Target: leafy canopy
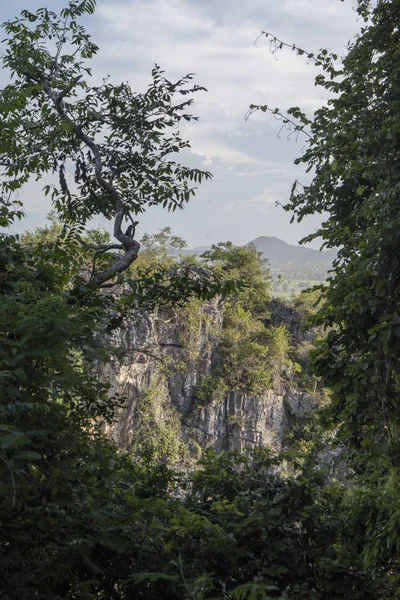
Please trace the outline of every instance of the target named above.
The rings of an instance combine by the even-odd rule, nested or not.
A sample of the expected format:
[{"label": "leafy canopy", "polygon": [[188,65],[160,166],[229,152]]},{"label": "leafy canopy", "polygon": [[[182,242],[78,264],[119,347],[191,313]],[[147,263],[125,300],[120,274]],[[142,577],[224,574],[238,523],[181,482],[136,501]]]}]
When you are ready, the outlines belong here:
[{"label": "leafy canopy", "polygon": [[324,246],[340,248],[325,293],[325,303],[321,305],[315,320],[329,330],[315,354],[315,370],[334,392],[326,423],[338,427],[339,438],[348,445],[376,456],[388,450],[395,464],[400,464],[400,426],[398,406],[400,367],[400,316],[399,309],[400,271],[398,261],[400,239],[398,209],[400,186],[399,134],[400,130],[400,80],[397,66],[400,58],[399,2],[380,0],[375,3],[359,0],[356,9],[364,21],[360,34],[349,46],[346,57],[340,63],[337,56],[323,50],[316,56],[305,53],[321,70],[314,82],[331,93],[327,104],[317,111],[312,121],[296,107],[290,109],[287,125],[307,134],[305,151],[296,161],[315,173],[312,182],[304,187],[295,181],[287,208],[300,221],[307,215],[317,213],[328,215],[319,229],[304,241],[321,237]]},{"label": "leafy canopy", "polygon": [[[300,461],[286,462],[288,474],[279,474],[277,459],[262,449],[249,458],[237,453],[206,458],[197,472],[184,475],[172,472],[167,466],[134,464],[126,454],[119,452],[99,433],[99,422],[112,420],[119,398],[110,399],[88,364],[94,358],[102,358],[97,339],[113,326],[104,310],[107,299],[89,287],[71,303],[65,302],[74,255],[69,247],[45,239],[22,245],[15,236],[0,234],[0,418],[0,521],[2,525],[0,544],[0,595],[6,600],[33,598],[40,600],[130,600],[134,598],[178,600],[289,598],[306,600],[391,599],[398,597],[399,571],[397,556],[399,510],[397,478],[367,488],[363,485],[349,489],[326,482],[321,472],[299,466]],[[19,117],[27,118],[24,90],[44,98],[44,83],[29,83],[18,73],[13,102],[1,134],[3,144],[9,132],[10,151],[18,171],[5,177],[5,190],[20,186],[28,175],[19,159],[34,139],[24,133]],[[36,60],[47,56],[40,40],[32,39],[28,23],[38,23],[43,30],[53,27],[52,15],[43,10],[36,19],[29,13],[15,24],[15,50],[21,50],[21,64],[31,51]],[[78,24],[70,25],[76,17],[94,11],[94,1],[72,2],[62,15],[83,44],[75,57],[94,50]],[[93,153],[88,159],[88,192],[94,189],[93,210],[104,200],[105,210],[114,210],[111,200],[97,179]],[[81,137],[68,126],[56,127],[58,108],[48,103],[53,120],[48,127],[69,148],[74,142],[79,156]],[[0,212],[3,225],[22,215],[6,194]],[[69,223],[68,194],[60,185],[54,199],[65,222]],[[37,160],[34,171],[44,175],[45,158],[26,152],[27,162]],[[254,299],[249,296],[237,297],[237,311],[246,313]],[[234,253],[228,272],[247,263],[240,251]],[[75,69],[74,57],[61,63],[64,69]],[[35,73],[41,62],[28,62],[29,72]],[[78,215],[84,222],[86,208],[78,204]],[[125,211],[134,209],[129,194]],[[106,171],[111,168],[104,150]],[[175,296],[180,291],[171,278]],[[77,202],[71,190],[71,202]]]},{"label": "leafy canopy", "polygon": [[45,186],[45,193],[49,194],[59,217],[78,239],[84,225],[95,215],[102,215],[114,221],[114,235],[117,243],[93,245],[98,254],[112,250],[119,250],[113,263],[106,268],[92,273],[91,279],[95,285],[102,285],[118,276],[136,259],[140,246],[135,237],[136,222],[133,218],[155,204],[170,210],[181,209],[195,192],[195,184],[211,177],[210,173],[186,167],[176,162],[174,156],[190,144],[180,136],[178,127],[182,119],[189,121],[196,118],[188,111],[193,101],[191,94],[205,89],[191,82],[194,76],[190,74],[175,82],[169,81],[157,64],[152,72],[152,82],[145,93],[134,92],[128,83],[113,85],[106,77],[99,86],[90,84],[91,69],[88,63],[99,50],[78,19],[85,13],[93,14],[96,0],[79,3],[73,1],[58,15],[45,7],[33,13],[25,9],[20,17],[3,24],[7,35],[3,65],[14,80],[0,92],[0,113],[2,117],[0,140],[0,161],[3,171],[1,193],[4,199],[16,192],[33,176],[39,179],[50,174],[56,174],[59,181]]},{"label": "leafy canopy", "polygon": [[[296,160],[314,174],[311,184],[304,186],[295,181],[287,208],[299,221],[310,214],[324,214],[324,223],[304,241],[321,237],[325,246],[339,248],[324,294],[325,301],[317,311],[314,322],[326,328],[326,336],[320,341],[314,354],[314,370],[332,390],[332,400],[323,415],[325,428],[335,431],[336,439],[345,447],[349,464],[377,502],[369,513],[366,508],[360,520],[367,532],[370,548],[366,553],[371,563],[386,555],[390,564],[389,571],[399,578],[398,513],[399,500],[392,495],[399,483],[400,443],[399,383],[400,379],[400,278],[399,253],[400,248],[399,221],[400,179],[400,79],[398,66],[400,58],[400,2],[391,0],[357,0],[357,12],[363,20],[360,34],[349,46],[345,58],[340,62],[336,56],[323,49],[317,56],[301,51],[322,70],[315,78],[316,85],[324,87],[330,94],[328,102],[309,119],[298,107],[291,108],[283,123],[299,134],[307,133],[304,154]],[[381,500],[371,491],[374,486],[381,490]]]}]

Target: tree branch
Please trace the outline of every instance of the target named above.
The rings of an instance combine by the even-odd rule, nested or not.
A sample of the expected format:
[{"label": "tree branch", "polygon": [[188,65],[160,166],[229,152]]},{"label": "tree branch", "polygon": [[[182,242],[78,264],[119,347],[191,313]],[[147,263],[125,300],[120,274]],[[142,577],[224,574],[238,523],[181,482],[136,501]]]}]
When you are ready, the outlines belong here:
[{"label": "tree branch", "polygon": [[[52,87],[48,78],[44,77],[39,81],[43,86],[44,91],[53,104],[58,114],[63,121],[71,124],[74,132],[79,138],[90,150],[94,159],[95,175],[97,181],[100,186],[113,199],[116,209],[116,215],[114,221],[114,236],[121,244],[121,248],[125,253],[109,268],[104,271],[92,276],[91,280],[98,285],[103,284],[110,279],[116,276],[127,269],[137,257],[138,252],[140,248],[140,244],[130,236],[122,232],[122,225],[124,217],[131,218],[126,207],[117,189],[108,181],[104,177],[102,172],[103,168],[101,156],[99,148],[95,141],[84,132],[81,126],[77,125],[67,112],[63,100],[66,94],[70,92],[72,88],[57,94]],[[29,73],[28,77],[33,78]],[[76,84],[76,78],[73,83]]]}]

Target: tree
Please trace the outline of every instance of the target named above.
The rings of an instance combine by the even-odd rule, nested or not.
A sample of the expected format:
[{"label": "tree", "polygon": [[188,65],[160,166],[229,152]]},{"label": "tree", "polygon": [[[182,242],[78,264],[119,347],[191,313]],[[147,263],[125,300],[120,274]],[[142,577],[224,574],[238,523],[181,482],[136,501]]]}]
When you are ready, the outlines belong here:
[{"label": "tree", "polygon": [[375,455],[388,448],[395,465],[400,461],[400,424],[398,411],[400,338],[399,292],[400,288],[398,217],[399,179],[400,174],[399,131],[400,81],[397,68],[399,57],[399,33],[397,26],[400,15],[400,3],[380,0],[376,4],[363,0],[359,0],[357,10],[365,22],[360,34],[349,46],[347,55],[339,65],[336,56],[323,49],[317,56],[305,54],[324,70],[314,82],[332,93],[327,105],[318,110],[311,121],[297,107],[290,109],[286,122],[307,134],[306,152],[295,162],[308,165],[308,170],[315,169],[312,183],[304,187],[295,182],[287,208],[299,220],[312,213],[328,213],[328,217],[316,232],[307,237],[305,242],[322,236],[324,246],[340,248],[325,291],[326,301],[321,308],[317,321],[330,329],[315,355],[316,370],[334,391],[329,413],[331,422],[338,427],[339,438],[347,444]]},{"label": "tree", "polygon": [[[69,551],[68,546],[81,531],[83,523],[78,512],[73,513],[72,506],[90,502],[88,491],[91,467],[107,451],[98,427],[102,421],[111,422],[119,399],[110,397],[108,388],[98,381],[88,361],[102,357],[94,336],[105,332],[110,324],[104,313],[104,305],[95,294],[85,294],[85,300],[72,305],[66,303],[64,290],[70,273],[69,257],[62,248],[43,245],[37,253],[34,247],[23,247],[15,237],[2,234],[0,238],[0,336],[1,340],[0,359],[0,504],[2,571],[1,595],[5,598],[31,597],[44,598],[63,596],[59,587],[67,576],[74,586],[73,566],[78,559],[78,554]],[[69,509],[70,520],[67,526],[65,507]],[[99,453],[95,461],[90,458],[92,451]],[[69,542],[65,537],[66,528],[70,527]],[[49,560],[52,566],[47,570],[42,568]]]},{"label": "tree", "polygon": [[251,243],[242,247],[236,246],[230,242],[223,242],[212,246],[210,250],[203,253],[202,258],[205,262],[205,264],[222,273],[226,279],[241,283],[241,288],[236,297],[236,303],[246,310],[250,310],[260,316],[267,313],[267,304],[271,296],[271,286],[268,260],[257,249],[255,245]]},{"label": "tree", "polygon": [[[187,146],[174,128],[181,118],[192,119],[185,111],[192,101],[173,104],[173,96],[189,94],[190,75],[174,85],[166,80],[157,66],[153,72],[153,83],[145,94],[134,94],[128,85],[89,87],[82,76],[89,73],[83,63],[98,50],[76,19],[94,10],[94,1],[71,2],[60,17],[44,8],[34,14],[24,10],[21,18],[4,25],[9,36],[3,64],[10,69],[15,81],[0,92],[0,160],[2,167],[0,222],[2,228],[23,217],[21,203],[13,196],[31,176],[41,177],[55,170],[60,183],[47,187],[60,220],[28,237],[0,232],[0,448],[1,596],[6,599],[29,598],[96,598],[129,597],[115,588],[122,583],[118,568],[124,543],[120,536],[127,513],[134,514],[128,498],[140,478],[138,494],[146,495],[146,475],[101,435],[101,423],[110,423],[123,399],[109,395],[109,387],[100,383],[92,364],[108,357],[100,339],[119,324],[126,311],[126,299],[100,293],[99,287],[114,283],[136,257],[140,245],[135,241],[133,215],[141,212],[150,204],[160,203],[173,210],[187,201],[194,190],[189,183],[210,175],[176,165],[169,155]],[[219,289],[215,281],[194,279],[189,271],[169,274],[167,290],[160,278],[142,277],[132,282],[136,302],[179,301],[197,294],[211,296]],[[114,218],[114,232],[120,244],[110,244],[102,232],[84,232],[83,226],[94,213]],[[157,490],[163,495],[170,479],[166,469],[157,470],[153,482],[151,474],[148,490]],[[114,249],[119,251],[113,264],[99,270],[94,268]],[[91,252],[93,274],[81,273]],[[73,166],[76,185],[70,183],[68,171]],[[128,219],[128,231],[122,232],[124,218]],[[129,531],[133,534],[135,527],[131,521]]]},{"label": "tree", "polygon": [[315,171],[312,182],[304,187],[295,181],[287,208],[299,220],[312,213],[328,213],[320,228],[304,241],[322,237],[324,246],[340,248],[325,290],[325,301],[318,311],[314,322],[325,327],[327,334],[314,351],[314,370],[332,390],[332,401],[323,414],[325,426],[335,430],[337,439],[346,449],[349,462],[360,478],[382,491],[376,514],[362,514],[372,552],[367,552],[367,557],[387,554],[391,572],[398,578],[399,568],[398,529],[398,477],[400,461],[400,417],[398,400],[400,388],[400,268],[399,264],[400,120],[400,80],[398,67],[400,56],[400,2],[387,0],[357,0],[357,12],[364,22],[359,35],[349,46],[346,56],[340,64],[337,56],[324,50],[315,56],[294,46],[295,50],[323,69],[314,82],[332,93],[328,101],[310,120],[298,107],[290,109],[283,122],[299,133],[305,132],[307,139],[305,153],[296,161]]},{"label": "tree", "polygon": [[[237,289],[225,302],[223,321],[219,351],[219,362],[213,377],[220,377],[230,389],[235,389],[247,393],[261,394],[271,387],[272,382],[278,384],[284,365],[288,363],[289,335],[286,328],[267,326],[266,321],[270,314],[269,305],[271,298],[271,283],[268,262],[252,243],[242,247],[235,246],[230,242],[216,244],[201,257],[209,268],[238,284]],[[204,387],[200,386],[200,396],[204,396]],[[207,379],[203,386],[208,387]]]},{"label": "tree", "polygon": [[50,173],[58,174],[58,184],[45,186],[45,194],[51,194],[53,205],[59,217],[78,239],[87,220],[100,214],[114,221],[114,233],[117,243],[88,244],[97,256],[117,249],[113,262],[107,267],[92,273],[91,282],[98,286],[106,285],[127,269],[137,257],[140,245],[135,239],[137,222],[133,218],[153,205],[161,205],[169,210],[181,209],[195,191],[193,185],[211,177],[210,173],[182,166],[172,157],[190,144],[182,139],[177,128],[181,119],[189,121],[196,118],[187,111],[194,100],[185,97],[204,89],[190,83],[194,75],[190,74],[175,82],[168,81],[157,64],[152,72],[152,83],[145,93],[135,93],[127,82],[115,86],[105,78],[100,86],[89,85],[91,71],[86,62],[94,57],[98,49],[78,20],[85,14],[93,14],[96,0],[72,1],[59,15],[45,8],[33,13],[25,9],[17,19],[4,24],[7,35],[3,67],[10,72],[13,82],[2,90],[0,96],[0,112],[3,124],[0,139],[0,161],[4,175],[1,187],[3,198],[15,192],[33,175],[37,180]]},{"label": "tree", "polygon": [[165,227],[158,232],[158,233],[150,235],[151,234],[145,234],[141,241],[145,248],[159,253],[164,257],[183,249],[187,248],[187,242],[177,235],[173,235],[170,227]]},{"label": "tree", "polygon": [[140,254],[130,270],[131,272],[136,274],[146,269],[148,271],[157,271],[165,269],[167,270],[177,266],[181,263],[181,257],[179,252],[187,247],[186,241],[182,238],[172,234],[171,227],[164,227],[154,234],[145,233],[141,239],[142,249]]}]

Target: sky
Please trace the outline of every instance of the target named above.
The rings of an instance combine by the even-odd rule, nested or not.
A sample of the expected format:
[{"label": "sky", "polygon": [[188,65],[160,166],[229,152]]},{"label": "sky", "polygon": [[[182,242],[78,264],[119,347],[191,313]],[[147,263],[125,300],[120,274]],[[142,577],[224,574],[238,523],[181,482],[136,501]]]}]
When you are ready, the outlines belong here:
[{"label": "sky", "polygon": [[[185,124],[183,133],[191,144],[191,151],[180,155],[183,163],[213,172],[213,179],[203,184],[184,210],[170,214],[155,207],[139,217],[138,236],[169,226],[192,247],[230,240],[238,245],[260,236],[275,236],[294,244],[318,227],[320,216],[311,217],[300,224],[290,224],[290,215],[279,205],[287,202],[293,181],[308,182],[302,165],[297,167],[292,162],[301,154],[305,139],[287,139],[287,132],[279,133],[280,125],[270,114],[258,113],[245,122],[244,117],[250,104],[264,104],[284,110],[291,106],[299,106],[310,116],[326,101],[325,90],[313,86],[317,68],[287,48],[273,55],[267,38],[255,40],[262,30],[271,32],[281,39],[315,53],[320,48],[330,48],[340,56],[345,54],[346,45],[361,28],[353,8],[354,0],[166,0],[98,0],[96,14],[85,19],[85,25],[101,49],[92,66],[96,77],[110,76],[113,83],[127,80],[136,91],[145,91],[155,62],[161,66],[169,79],[174,80],[190,72],[196,73],[195,82],[207,88],[208,92],[196,94],[192,112],[199,117],[199,122]],[[21,226],[25,230],[43,225],[51,206],[42,191],[43,182],[29,184],[19,193],[27,214]],[[56,11],[65,6],[67,0],[1,0],[0,21],[5,22],[26,8],[32,11],[45,5]],[[0,86],[7,84],[7,73],[0,73]]]}]

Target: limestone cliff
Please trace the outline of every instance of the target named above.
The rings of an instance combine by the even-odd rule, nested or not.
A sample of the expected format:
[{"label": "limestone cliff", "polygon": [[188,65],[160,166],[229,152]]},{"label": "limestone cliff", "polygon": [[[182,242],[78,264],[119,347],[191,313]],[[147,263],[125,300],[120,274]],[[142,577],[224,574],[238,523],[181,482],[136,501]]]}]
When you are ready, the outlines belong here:
[{"label": "limestone cliff", "polygon": [[125,405],[109,433],[120,447],[149,452],[159,458],[177,457],[188,452],[191,457],[198,458],[206,447],[213,447],[216,451],[266,445],[279,447],[285,428],[294,415],[310,410],[316,401],[311,395],[281,384],[258,395],[250,395],[229,389],[211,402],[201,403],[196,395],[200,382],[210,375],[218,360],[219,335],[223,317],[223,306],[217,300],[207,304],[194,303],[190,310],[156,312],[152,314],[135,313],[107,341],[116,351],[115,356],[101,368],[101,377],[110,383],[113,391],[125,396]]}]

